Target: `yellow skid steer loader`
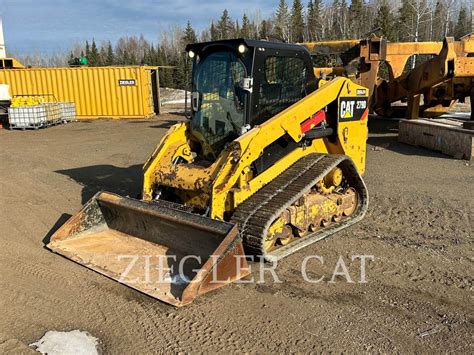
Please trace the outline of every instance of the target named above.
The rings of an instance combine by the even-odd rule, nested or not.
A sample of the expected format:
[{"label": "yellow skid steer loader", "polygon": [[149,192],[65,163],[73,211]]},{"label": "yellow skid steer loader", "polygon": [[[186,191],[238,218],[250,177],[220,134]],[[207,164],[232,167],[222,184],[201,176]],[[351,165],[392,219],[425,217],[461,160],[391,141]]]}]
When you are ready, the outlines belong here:
[{"label": "yellow skid steer loader", "polygon": [[190,121],[172,126],[144,166],[144,186],[141,200],[122,197],[108,192],[100,192],[54,234],[48,246],[53,251],[162,301],[178,306],[190,303],[199,295],[241,278],[249,274],[246,256],[253,255],[265,261],[275,261],[355,223],[364,217],[368,204],[368,194],[361,176],[365,171],[368,90],[345,78],[336,78],[318,87],[308,50],[298,45],[237,39],[187,45],[186,51],[193,62]]}]

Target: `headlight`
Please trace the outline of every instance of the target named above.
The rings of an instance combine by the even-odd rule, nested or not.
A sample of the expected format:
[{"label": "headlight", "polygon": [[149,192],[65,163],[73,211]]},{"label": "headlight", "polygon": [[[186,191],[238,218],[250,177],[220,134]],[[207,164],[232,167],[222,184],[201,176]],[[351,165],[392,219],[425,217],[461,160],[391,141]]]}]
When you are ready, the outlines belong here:
[{"label": "headlight", "polygon": [[188,56],[191,58],[194,58],[195,57],[195,53],[191,50],[188,52]]},{"label": "headlight", "polygon": [[247,49],[245,45],[244,44],[240,44],[242,45],[239,45],[238,50],[239,53],[243,54]]}]

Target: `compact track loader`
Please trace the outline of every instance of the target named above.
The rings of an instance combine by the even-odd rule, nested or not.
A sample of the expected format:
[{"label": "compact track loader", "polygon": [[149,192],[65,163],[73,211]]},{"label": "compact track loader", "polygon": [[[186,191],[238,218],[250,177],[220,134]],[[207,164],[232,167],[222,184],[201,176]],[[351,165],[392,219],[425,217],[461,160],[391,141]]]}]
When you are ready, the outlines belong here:
[{"label": "compact track loader", "polygon": [[[188,45],[186,49],[193,62],[191,104],[191,116],[188,122],[176,124],[169,130],[144,166],[144,180],[142,200],[123,197],[107,192],[100,192],[54,234],[48,246],[52,250],[90,268],[165,302],[178,306],[190,303],[197,296],[249,274],[246,256],[253,255],[266,261],[275,261],[355,223],[364,217],[368,204],[368,195],[362,176],[365,170],[368,90],[346,78],[338,77],[318,87],[308,50],[298,45],[236,39]],[[157,278],[151,274],[165,272],[165,277]]]}]

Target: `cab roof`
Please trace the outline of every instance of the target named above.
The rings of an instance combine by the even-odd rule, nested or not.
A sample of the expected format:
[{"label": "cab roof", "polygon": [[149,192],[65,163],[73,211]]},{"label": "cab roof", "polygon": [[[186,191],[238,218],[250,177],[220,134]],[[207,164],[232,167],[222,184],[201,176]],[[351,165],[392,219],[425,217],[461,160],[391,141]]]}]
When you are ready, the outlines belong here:
[{"label": "cab roof", "polygon": [[224,47],[228,47],[233,49],[237,49],[239,45],[243,44],[250,48],[260,48],[282,50],[288,50],[295,51],[308,52],[306,48],[300,45],[278,42],[272,42],[264,40],[255,40],[241,38],[233,39],[204,42],[186,45],[186,51],[188,52],[191,50],[195,52],[195,53],[199,53],[211,47],[217,46]]}]

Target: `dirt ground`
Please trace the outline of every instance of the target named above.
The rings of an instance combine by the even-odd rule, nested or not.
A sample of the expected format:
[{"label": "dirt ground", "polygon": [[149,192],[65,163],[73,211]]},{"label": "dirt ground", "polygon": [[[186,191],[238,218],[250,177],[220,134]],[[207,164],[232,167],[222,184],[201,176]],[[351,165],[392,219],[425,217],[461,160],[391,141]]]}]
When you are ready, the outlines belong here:
[{"label": "dirt ground", "polygon": [[[269,353],[321,351],[440,352],[474,353],[473,280],[474,167],[465,162],[422,149],[402,145],[396,141],[396,121],[371,121],[366,180],[370,194],[370,211],[362,222],[281,261],[276,272],[282,283],[276,283],[268,276],[264,284],[252,283],[227,286],[200,298],[192,305],[179,309],[170,307],[46,250],[45,245],[53,231],[75,212],[97,191],[106,190],[135,197],[141,188],[141,166],[166,130],[179,116],[168,115],[156,120],[79,122],[37,131],[0,131],[0,242],[0,352],[29,352],[28,345],[38,339],[48,330],[85,330],[100,339],[102,348],[107,353],[190,352],[232,351]],[[302,259],[311,255],[319,255],[324,261],[324,265],[315,260],[308,263],[307,273],[313,280],[325,275],[325,281],[315,284],[305,282],[300,271]],[[354,282],[349,284],[341,275],[332,283],[328,282],[341,255]],[[360,262],[350,257],[358,254],[375,256],[375,261],[367,261],[367,283],[360,284]]]}]

